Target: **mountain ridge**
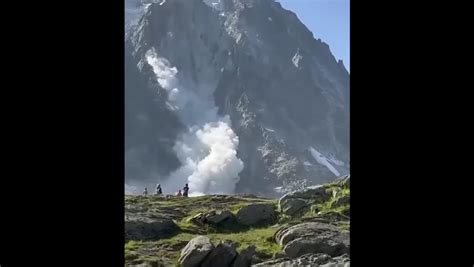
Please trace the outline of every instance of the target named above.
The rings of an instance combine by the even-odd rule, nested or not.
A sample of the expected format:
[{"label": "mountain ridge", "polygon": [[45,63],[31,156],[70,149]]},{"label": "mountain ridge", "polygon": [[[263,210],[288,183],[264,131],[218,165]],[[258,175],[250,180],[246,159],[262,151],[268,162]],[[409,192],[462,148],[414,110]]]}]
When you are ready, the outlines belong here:
[{"label": "mountain ridge", "polygon": [[[140,186],[166,182],[184,163],[177,156],[176,144],[185,129],[193,125],[204,127],[207,122],[199,122],[197,118],[213,118],[208,121],[220,121],[227,115],[230,121],[228,125],[238,139],[231,151],[236,154],[232,162],[242,161],[243,169],[238,172],[239,179],[234,185],[236,193],[255,193],[272,196],[276,196],[305,184],[316,184],[330,181],[349,172],[349,74],[341,62],[335,59],[326,43],[316,39],[293,12],[284,10],[279,3],[271,0],[259,1],[190,1],[168,0],[150,3],[136,25],[130,28],[126,38],[129,68],[138,68],[128,80],[141,80],[139,88],[131,83],[125,90],[132,94],[138,91],[146,92],[150,96],[127,110],[126,133],[129,139],[137,140],[137,144],[126,141],[126,182]],[[163,88],[146,58],[152,47],[158,58],[166,59],[168,70],[177,69],[171,80],[176,81],[178,90]],[[195,94],[199,100],[182,104],[178,117],[170,106],[170,95],[178,95],[175,105],[179,105],[180,96]],[[140,135],[135,125],[145,125],[149,124],[164,125]],[[200,102],[204,108],[185,109],[192,103]],[[209,176],[206,181],[195,185],[215,182],[217,178]],[[149,110],[141,109],[137,106],[150,106]],[[203,174],[195,172],[193,177]],[[212,2],[219,3],[213,7]]]}]

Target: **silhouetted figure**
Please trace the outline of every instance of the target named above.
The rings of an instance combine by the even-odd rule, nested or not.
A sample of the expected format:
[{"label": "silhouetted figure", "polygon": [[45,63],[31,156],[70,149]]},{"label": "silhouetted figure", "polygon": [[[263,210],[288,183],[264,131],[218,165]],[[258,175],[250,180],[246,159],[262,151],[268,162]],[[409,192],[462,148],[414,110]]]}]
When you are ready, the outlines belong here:
[{"label": "silhouetted figure", "polygon": [[156,188],[156,195],[162,195],[162,191],[161,186],[159,183]]},{"label": "silhouetted figure", "polygon": [[189,188],[187,183],[183,189],[183,195],[184,197],[188,197]]},{"label": "silhouetted figure", "polygon": [[176,196],[181,197],[182,195],[181,190],[178,190],[177,194],[176,195]]},{"label": "silhouetted figure", "polygon": [[147,190],[146,186],[143,192],[143,196],[145,196],[146,197],[148,193]]}]

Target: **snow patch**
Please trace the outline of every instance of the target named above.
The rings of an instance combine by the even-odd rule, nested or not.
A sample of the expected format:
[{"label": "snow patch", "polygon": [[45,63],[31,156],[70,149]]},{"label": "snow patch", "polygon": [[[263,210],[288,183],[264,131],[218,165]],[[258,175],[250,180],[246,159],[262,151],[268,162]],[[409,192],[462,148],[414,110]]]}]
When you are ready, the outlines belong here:
[{"label": "snow patch", "polygon": [[329,161],[325,156],[318,151],[312,147],[310,147],[309,150],[312,155],[319,164],[323,165],[329,169],[334,175],[339,176],[340,176],[340,174],[336,169]]},{"label": "snow patch", "polygon": [[299,66],[299,64],[303,57],[304,56],[300,55],[299,48],[298,50],[295,55],[294,55],[292,59],[293,64],[297,69]]}]

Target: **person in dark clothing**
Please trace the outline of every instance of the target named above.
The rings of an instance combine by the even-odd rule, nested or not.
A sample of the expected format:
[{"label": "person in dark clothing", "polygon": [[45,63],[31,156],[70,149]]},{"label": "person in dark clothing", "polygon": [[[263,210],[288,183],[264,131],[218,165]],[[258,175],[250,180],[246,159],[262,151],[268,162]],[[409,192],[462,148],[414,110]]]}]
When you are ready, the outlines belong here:
[{"label": "person in dark clothing", "polygon": [[183,195],[184,197],[188,197],[188,194],[189,188],[187,183],[183,189]]},{"label": "person in dark clothing", "polygon": [[143,193],[144,198],[145,197],[146,197],[148,193],[147,190],[146,186]]},{"label": "person in dark clothing", "polygon": [[159,183],[156,188],[156,195],[162,195],[162,191],[161,186]]}]

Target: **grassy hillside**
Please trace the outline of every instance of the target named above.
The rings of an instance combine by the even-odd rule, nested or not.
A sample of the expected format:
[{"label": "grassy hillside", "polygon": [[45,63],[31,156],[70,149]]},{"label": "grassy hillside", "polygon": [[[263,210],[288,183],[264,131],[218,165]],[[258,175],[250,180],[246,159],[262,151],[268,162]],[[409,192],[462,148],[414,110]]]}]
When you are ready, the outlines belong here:
[{"label": "grassy hillside", "polygon": [[[281,252],[282,248],[275,242],[274,235],[281,227],[290,224],[295,224],[305,221],[318,220],[327,220],[341,228],[349,229],[349,220],[348,216],[349,204],[338,205],[339,200],[350,195],[350,189],[340,186],[336,183],[326,185],[327,191],[331,193],[331,198],[323,203],[314,204],[309,211],[297,216],[291,217],[282,213],[278,204],[278,199],[268,199],[255,197],[218,195],[212,195],[197,197],[167,199],[156,197],[125,196],[125,210],[139,211],[158,216],[164,216],[173,220],[178,227],[177,231],[164,238],[157,240],[128,240],[125,244],[126,265],[135,265],[145,263],[151,266],[178,266],[178,259],[182,248],[193,238],[197,235],[207,235],[215,244],[222,240],[232,240],[237,246],[237,252],[251,245],[256,246],[256,257],[261,261],[274,258],[277,253]],[[249,227],[236,224],[229,227],[221,228],[210,225],[198,225],[191,219],[200,213],[212,210],[229,210],[235,214],[246,205],[264,203],[273,205],[277,216],[276,222],[268,225],[253,226]]]}]

